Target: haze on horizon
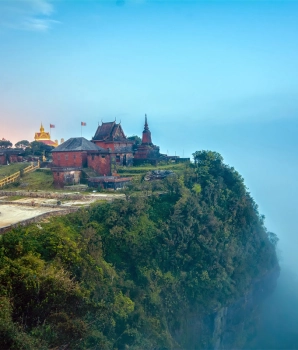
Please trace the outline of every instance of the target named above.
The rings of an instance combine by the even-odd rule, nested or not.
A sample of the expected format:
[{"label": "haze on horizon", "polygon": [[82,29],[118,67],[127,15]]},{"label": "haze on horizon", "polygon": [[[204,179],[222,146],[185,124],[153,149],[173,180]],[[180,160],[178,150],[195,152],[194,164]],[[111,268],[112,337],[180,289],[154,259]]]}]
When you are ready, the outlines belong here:
[{"label": "haze on horizon", "polygon": [[298,57],[298,1],[183,1],[123,0],[97,1],[1,0],[0,5],[0,111],[1,123],[0,138],[5,137],[14,143],[22,139],[32,140],[41,123],[48,129],[50,123],[57,125],[52,131],[52,139],[81,136],[80,121],[87,123],[82,135],[90,139],[101,121],[120,120],[127,135],[141,134],[146,112],[154,143],[160,146],[163,153],[191,156],[196,150],[211,149],[222,154],[226,162],[238,170],[266,218],[266,227],[280,236],[281,266],[292,266],[297,263],[298,190],[296,183],[298,172],[297,152],[298,108],[298,78],[296,72]]}]

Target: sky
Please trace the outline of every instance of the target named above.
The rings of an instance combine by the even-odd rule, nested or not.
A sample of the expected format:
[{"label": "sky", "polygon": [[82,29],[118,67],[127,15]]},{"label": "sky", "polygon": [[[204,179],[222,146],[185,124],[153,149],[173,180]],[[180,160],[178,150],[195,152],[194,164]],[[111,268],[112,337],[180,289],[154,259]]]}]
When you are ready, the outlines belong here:
[{"label": "sky", "polygon": [[298,1],[220,1],[100,0],[95,1],[0,0],[0,136],[15,142],[25,139],[32,141],[42,122],[48,132],[50,123],[56,126],[51,130],[53,139],[81,136],[81,120],[88,125],[82,129],[83,136],[90,140],[100,122],[120,121],[126,135],[141,135],[146,112],[154,143],[160,146],[163,153],[188,157],[197,150],[206,149],[220,152],[227,163],[236,168],[242,175],[249,190],[265,216],[267,228],[279,236],[282,261],[284,265],[297,264],[296,249],[298,245],[297,184],[298,77],[297,73],[298,51]]}]

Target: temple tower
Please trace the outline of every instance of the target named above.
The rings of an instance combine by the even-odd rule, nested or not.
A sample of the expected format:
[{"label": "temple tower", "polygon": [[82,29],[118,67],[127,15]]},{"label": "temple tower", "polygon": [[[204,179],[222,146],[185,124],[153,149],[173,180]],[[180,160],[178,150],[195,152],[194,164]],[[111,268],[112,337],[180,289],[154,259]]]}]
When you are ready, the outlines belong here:
[{"label": "temple tower", "polygon": [[151,146],[152,142],[151,137],[151,133],[149,129],[147,120],[147,116],[145,113],[145,121],[144,130],[142,136],[142,144],[150,144]]},{"label": "temple tower", "polygon": [[145,115],[145,121],[144,130],[142,136],[142,144],[138,145],[134,155],[134,164],[150,163],[154,164],[159,160],[161,156],[159,152],[159,147],[153,144],[152,141],[147,119],[147,115]]}]

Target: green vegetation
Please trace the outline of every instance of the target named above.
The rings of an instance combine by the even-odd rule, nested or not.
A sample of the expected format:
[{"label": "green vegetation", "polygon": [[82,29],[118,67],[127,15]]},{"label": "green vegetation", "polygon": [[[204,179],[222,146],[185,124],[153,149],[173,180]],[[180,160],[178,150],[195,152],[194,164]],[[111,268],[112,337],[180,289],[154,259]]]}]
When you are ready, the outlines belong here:
[{"label": "green vegetation", "polygon": [[8,190],[20,190],[20,189],[33,191],[38,190],[43,190],[45,191],[54,189],[53,182],[53,178],[52,173],[50,169],[38,169],[34,171],[33,172],[22,175],[21,179],[17,182],[6,186],[5,189]]},{"label": "green vegetation", "polygon": [[138,136],[136,135],[131,136],[127,137],[128,140],[133,141],[134,141],[135,145],[140,145],[142,143],[142,139]]},{"label": "green vegetation", "polygon": [[182,175],[184,171],[189,165],[188,163],[177,163],[179,164],[173,163],[169,163],[171,164],[160,164],[157,166],[148,165],[144,166],[124,167],[119,168],[117,169],[118,173],[122,176],[128,176],[145,175],[148,171],[160,169],[158,170],[170,170],[175,171],[178,175]]},{"label": "green vegetation", "polygon": [[18,200],[23,198],[23,196],[16,195],[14,196],[9,196],[4,199],[8,201],[13,201]]},{"label": "green vegetation", "polygon": [[38,141],[34,141],[30,143],[28,147],[26,147],[25,151],[25,155],[42,156],[42,155],[49,156],[49,155],[54,148],[53,146],[50,146]]},{"label": "green vegetation", "polygon": [[182,175],[169,177],[162,181],[143,182],[136,180],[130,189],[125,190],[126,199],[102,203],[66,216],[53,218],[44,223],[13,229],[0,237],[0,349],[188,349],[210,348],[212,335],[206,326],[193,340],[187,335],[189,319],[195,316],[202,323],[204,317],[229,304],[250,290],[252,283],[277,266],[275,250],[276,235],[269,233],[270,240],[256,205],[244,186],[243,179],[235,170],[224,164],[220,155],[214,152],[201,151],[194,154],[195,164],[184,168]]},{"label": "green vegetation", "polygon": [[18,141],[15,145],[16,148],[25,148],[30,146],[30,142],[27,140],[20,140],[22,141]]},{"label": "green vegetation", "polygon": [[13,174],[17,172],[18,171],[22,170],[31,164],[29,163],[12,163],[9,165],[0,165],[0,179],[1,179],[8,176]]}]

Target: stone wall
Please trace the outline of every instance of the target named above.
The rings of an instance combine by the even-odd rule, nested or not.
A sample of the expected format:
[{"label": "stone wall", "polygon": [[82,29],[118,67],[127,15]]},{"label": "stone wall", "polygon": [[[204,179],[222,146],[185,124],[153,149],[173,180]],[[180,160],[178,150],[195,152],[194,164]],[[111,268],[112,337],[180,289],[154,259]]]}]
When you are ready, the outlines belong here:
[{"label": "stone wall", "polygon": [[[61,204],[57,204],[39,203],[35,203],[33,199],[31,202],[32,203],[28,203],[13,201],[6,200],[2,200],[1,199],[0,204],[9,205],[14,205],[30,207],[34,207],[39,208],[37,207],[55,208],[61,208]],[[75,209],[72,211],[76,211],[76,207],[71,207],[70,210]],[[1,206],[0,208],[1,210]]]},{"label": "stone wall", "polygon": [[32,223],[39,222],[40,220],[45,219],[52,216],[56,216],[65,215],[75,211],[79,210],[79,208],[67,208],[69,209],[64,209],[62,210],[49,212],[41,214],[33,218],[30,218],[22,221],[15,224],[9,225],[5,227],[0,228],[0,234],[2,234],[11,229],[15,227],[24,226],[28,225]]},{"label": "stone wall", "polygon": [[73,200],[82,199],[85,197],[81,194],[73,193],[68,193],[48,192],[40,192],[20,191],[7,191],[3,190],[5,191],[0,191],[0,196],[19,196],[24,197],[41,198],[62,199]]},{"label": "stone wall", "polygon": [[52,169],[54,184],[55,186],[63,188],[64,185],[80,184],[81,173],[81,170],[70,170],[61,168],[61,169],[54,168]]}]

